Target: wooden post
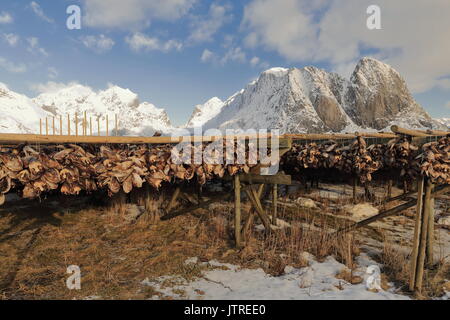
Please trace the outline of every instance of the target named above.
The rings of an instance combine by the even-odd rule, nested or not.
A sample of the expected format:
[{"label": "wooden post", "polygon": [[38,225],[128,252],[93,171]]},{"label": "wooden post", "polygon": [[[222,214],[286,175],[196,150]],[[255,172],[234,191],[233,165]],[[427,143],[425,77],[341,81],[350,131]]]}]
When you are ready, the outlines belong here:
[{"label": "wooden post", "polygon": [[417,203],[416,210],[415,225],[413,243],[413,248],[411,256],[410,281],[409,285],[410,291],[414,291],[415,287],[416,279],[417,265],[419,245],[420,241],[419,242],[421,228],[423,201],[424,179],[422,175],[417,182],[418,187],[417,190]]},{"label": "wooden post", "polygon": [[55,121],[55,117],[53,115],[52,119],[53,133],[53,135],[56,135]]},{"label": "wooden post", "polygon": [[89,126],[90,132],[90,136],[94,135],[93,134],[92,125],[92,117],[90,117],[90,122]]},{"label": "wooden post", "polygon": [[278,225],[277,222],[277,208],[278,202],[277,204],[278,196],[278,185],[274,183],[272,191],[273,201],[273,205],[272,220],[272,224],[276,226]]},{"label": "wooden post", "polygon": [[68,130],[68,136],[72,135],[71,134],[70,121],[70,116],[71,115],[67,114],[67,118]]},{"label": "wooden post", "polygon": [[356,202],[357,198],[357,177],[353,177],[353,201]]},{"label": "wooden post", "polygon": [[78,135],[78,116],[76,111],[75,116],[75,133],[77,137]]},{"label": "wooden post", "polygon": [[87,133],[87,111],[84,111],[84,134],[86,137]]},{"label": "wooden post", "polygon": [[109,136],[109,122],[108,115],[106,115],[106,136]]},{"label": "wooden post", "polygon": [[42,134],[42,119],[39,119],[40,125],[40,132],[39,130],[41,136]]},{"label": "wooden post", "polygon": [[169,213],[170,211],[174,206],[179,196],[181,190],[180,187],[177,187],[174,192],[168,205],[166,209],[166,212]]},{"label": "wooden post", "polygon": [[119,115],[115,114],[115,135],[118,136],[118,116]]},{"label": "wooden post", "polygon": [[235,237],[236,247],[240,248],[242,246],[241,239],[241,188],[239,176],[237,173],[234,177],[234,181],[235,209]]},{"label": "wooden post", "polygon": [[46,134],[47,136],[49,132],[48,131],[48,119],[46,116]]},{"label": "wooden post", "polygon": [[426,179],[425,183],[425,194],[423,202],[423,211],[421,223],[421,230],[419,239],[418,260],[416,273],[415,278],[415,285],[414,290],[420,293],[422,289],[424,271],[426,254],[427,239],[429,219],[430,210],[429,209],[431,197],[432,185],[429,181],[429,179]]},{"label": "wooden post", "polygon": [[392,196],[392,186],[393,182],[390,178],[388,181],[387,194],[388,199],[390,199]]},{"label": "wooden post", "polygon": [[434,198],[432,194],[434,186],[430,181],[430,197],[428,205],[425,209],[428,210],[429,219],[428,222],[427,243],[427,259],[426,257],[427,264],[430,268],[433,265],[434,261],[434,257],[433,253],[434,249]]},{"label": "wooden post", "polygon": [[63,124],[62,115],[60,115],[60,134],[62,137],[63,133]]},{"label": "wooden post", "polygon": [[97,120],[97,124],[98,132],[98,136],[100,136],[100,118],[98,115]]}]

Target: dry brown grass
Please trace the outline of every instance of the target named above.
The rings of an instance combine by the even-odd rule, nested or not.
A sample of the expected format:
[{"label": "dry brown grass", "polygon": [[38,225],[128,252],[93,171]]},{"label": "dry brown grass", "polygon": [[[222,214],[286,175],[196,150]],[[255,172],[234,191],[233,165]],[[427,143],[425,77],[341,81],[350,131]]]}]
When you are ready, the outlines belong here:
[{"label": "dry brown grass", "polygon": [[[338,228],[326,220],[314,218],[314,213],[302,208],[297,212],[279,212],[279,218],[289,222],[292,227],[265,233],[251,229],[248,235],[246,246],[241,250],[234,249],[233,237],[234,229],[232,204],[222,203],[209,210],[200,209],[189,215],[181,216],[168,221],[159,221],[168,198],[156,193],[150,198],[143,193],[135,193],[130,196],[132,202],[147,208],[147,212],[136,221],[129,223],[124,218],[127,213],[126,197],[119,196],[104,206],[87,205],[86,199],[69,199],[65,208],[48,201],[41,203],[31,202],[25,207],[5,207],[0,210],[0,297],[4,299],[78,299],[93,295],[108,299],[146,299],[159,294],[150,287],[140,285],[145,278],[153,279],[165,275],[176,275],[189,280],[201,276],[202,267],[185,264],[185,260],[192,257],[198,257],[200,261],[218,260],[251,268],[263,268],[266,272],[275,276],[282,275],[286,266],[303,267],[307,265],[303,252],[310,252],[320,261],[331,255],[344,264],[351,270],[355,268],[354,257],[359,254],[358,243],[352,233],[337,238],[330,234]],[[68,290],[65,285],[67,265],[79,265],[82,273],[82,289],[78,291]],[[394,257],[393,252],[387,252],[384,256],[394,278],[401,275],[399,258]],[[342,274],[342,279],[352,283],[358,280],[351,274]],[[260,224],[259,218],[255,217],[255,223]]]}]

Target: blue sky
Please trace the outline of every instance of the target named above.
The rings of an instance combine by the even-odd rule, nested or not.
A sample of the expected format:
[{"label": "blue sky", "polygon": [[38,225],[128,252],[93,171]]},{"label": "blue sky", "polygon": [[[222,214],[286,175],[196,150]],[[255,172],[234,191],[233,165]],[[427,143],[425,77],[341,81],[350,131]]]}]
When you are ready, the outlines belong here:
[{"label": "blue sky", "polygon": [[[427,0],[376,1],[381,9],[382,30],[368,30],[366,26],[367,8],[374,1],[356,0],[249,0],[245,1],[155,0],[64,0],[8,1],[2,0],[0,6],[0,80],[13,90],[31,96],[75,82],[90,86],[96,90],[105,89],[110,82],[138,93],[141,99],[166,109],[173,123],[178,125],[186,122],[194,106],[216,96],[224,100],[257,77],[261,71],[274,66],[297,67],[312,65],[349,76],[359,58],[366,55],[371,55],[394,66],[405,78],[418,101],[435,117],[450,117],[450,43],[448,39],[450,2],[446,0],[435,0],[431,8]],[[81,8],[82,30],[68,30],[66,8],[74,4]]]}]

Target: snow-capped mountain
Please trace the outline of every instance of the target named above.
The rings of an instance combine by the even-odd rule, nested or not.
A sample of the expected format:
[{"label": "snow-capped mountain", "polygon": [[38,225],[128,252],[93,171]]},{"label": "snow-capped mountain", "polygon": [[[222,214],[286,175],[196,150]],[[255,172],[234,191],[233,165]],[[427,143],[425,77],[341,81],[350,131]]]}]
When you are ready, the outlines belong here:
[{"label": "snow-capped mountain", "polygon": [[196,105],[192,114],[190,118],[185,126],[186,128],[190,128],[199,127],[213,118],[219,113],[224,105],[224,103],[220,98],[215,97],[202,104]]},{"label": "snow-capped mountain", "polygon": [[259,78],[228,99],[217,116],[205,123],[204,128],[233,129],[278,129],[283,133],[353,132],[357,130],[387,130],[390,125],[395,124],[410,128],[442,128],[442,125],[432,119],[418,103],[414,100],[401,76],[390,66],[371,58],[363,58],[359,62],[349,81],[338,75],[313,67],[298,69],[273,68],[262,73]]},{"label": "snow-capped mountain", "polygon": [[445,126],[449,129],[450,129],[450,118],[442,118],[440,119],[434,119],[438,122]]},{"label": "snow-capped mountain", "polygon": [[48,116],[48,113],[33,103],[29,98],[24,95],[19,94],[12,91],[4,84],[0,82],[0,133],[39,133],[39,120]]},{"label": "snow-capped mountain", "polygon": [[[75,84],[54,92],[42,94],[31,100],[38,106],[56,116],[65,116],[68,114],[73,117],[77,112],[81,120],[85,110],[89,117],[93,118],[95,123],[99,117],[102,124],[102,129],[105,130],[105,119],[107,114],[109,115],[110,127],[110,131],[114,126],[114,115],[118,114],[120,135],[151,135],[156,131],[160,131],[165,132],[171,128],[171,124],[168,116],[164,109],[160,109],[147,102],[140,102],[138,95],[129,90],[116,86],[111,86],[106,90],[96,92],[86,86]],[[95,129],[97,125],[93,125]]]}]

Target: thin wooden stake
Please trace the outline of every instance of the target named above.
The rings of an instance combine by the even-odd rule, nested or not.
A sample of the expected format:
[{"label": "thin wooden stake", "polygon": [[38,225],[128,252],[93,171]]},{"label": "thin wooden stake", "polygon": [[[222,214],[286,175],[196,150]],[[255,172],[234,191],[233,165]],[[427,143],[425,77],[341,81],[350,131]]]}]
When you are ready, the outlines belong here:
[{"label": "thin wooden stake", "polygon": [[40,125],[40,135],[42,135],[42,119],[39,119]]},{"label": "thin wooden stake", "polygon": [[421,226],[423,206],[423,198],[424,182],[424,178],[421,176],[417,182],[418,187],[417,190],[417,203],[416,210],[415,225],[413,243],[413,248],[411,257],[410,281],[409,285],[410,291],[414,291],[416,279],[417,265],[419,245]]},{"label": "thin wooden stake", "polygon": [[48,131],[48,119],[46,116],[46,134],[47,136],[49,132]]},{"label": "thin wooden stake", "polygon": [[428,228],[427,239],[427,259],[426,257],[427,264],[430,268],[434,263],[434,223],[435,225],[434,218],[434,198],[432,194],[433,189],[434,185],[430,183],[430,189],[431,187],[430,195],[430,199],[428,204],[428,208],[426,208],[429,212]]},{"label": "thin wooden stake", "polygon": [[106,136],[109,136],[109,122],[108,115],[106,115]]},{"label": "thin wooden stake", "polygon": [[55,117],[53,115],[52,119],[53,133],[53,135],[56,135],[55,121]]},{"label": "thin wooden stake", "polygon": [[62,137],[63,133],[63,124],[62,115],[60,115],[60,134]]},{"label": "thin wooden stake", "polygon": [[92,125],[92,117],[90,117],[90,123],[89,127],[90,131],[90,136],[94,135],[93,134]]},{"label": "thin wooden stake", "polygon": [[75,116],[75,135],[78,136],[78,116],[76,111]]},{"label": "thin wooden stake", "polygon": [[119,115],[115,114],[115,135],[118,136],[118,116]]},{"label": "thin wooden stake", "polygon": [[239,247],[238,248],[242,246],[241,239],[241,188],[239,176],[237,173],[234,177],[234,190],[235,214],[235,237],[236,247]]},{"label": "thin wooden stake", "polygon": [[70,120],[70,116],[71,115],[67,114],[67,123],[68,127],[67,125],[68,131],[68,136],[72,135],[71,134]]},{"label": "thin wooden stake", "polygon": [[86,137],[87,134],[87,111],[84,111],[84,132],[83,132]]},{"label": "thin wooden stake", "polygon": [[174,206],[179,196],[181,190],[180,187],[177,187],[174,192],[168,205],[165,212],[170,213],[170,211]]},{"label": "thin wooden stake", "polygon": [[278,196],[278,185],[274,183],[272,192],[273,198],[273,205],[272,220],[272,224],[276,226],[278,226],[277,217],[277,210],[278,202],[277,204]]},{"label": "thin wooden stake", "polygon": [[97,120],[97,124],[98,132],[98,136],[100,136],[100,118],[98,115]]}]

